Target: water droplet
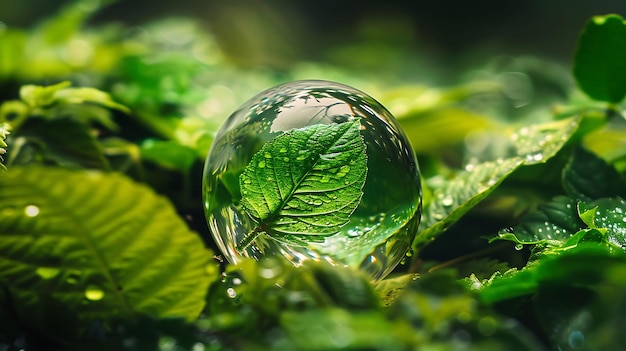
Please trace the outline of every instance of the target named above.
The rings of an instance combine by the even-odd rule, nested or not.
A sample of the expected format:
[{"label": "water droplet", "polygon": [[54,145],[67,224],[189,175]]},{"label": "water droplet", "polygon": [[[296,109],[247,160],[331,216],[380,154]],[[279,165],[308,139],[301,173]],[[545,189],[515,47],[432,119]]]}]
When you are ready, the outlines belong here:
[{"label": "water droplet", "polygon": [[446,196],[441,200],[441,204],[444,206],[449,207],[447,206],[452,206],[454,202],[454,200],[452,196]]},{"label": "water droplet", "polygon": [[328,183],[330,180],[331,179],[327,176],[323,176],[320,180],[320,182],[324,183]]},{"label": "water droplet", "polygon": [[259,161],[258,166],[260,168],[265,168],[266,164],[265,161]]},{"label": "water droplet", "polygon": [[246,178],[246,179],[243,180],[243,183],[246,184],[251,184],[251,180]]},{"label": "water droplet", "polygon": [[226,292],[228,297],[230,298],[234,298],[238,295],[237,294],[234,288],[231,287],[226,290]]},{"label": "water droplet", "polygon": [[287,151],[287,149],[283,147],[284,148],[282,148],[278,151],[281,153],[286,153]]},{"label": "water droplet", "polygon": [[266,152],[265,154],[264,152],[264,157],[268,159],[272,158],[272,155],[270,153]]},{"label": "water droplet", "polygon": [[526,156],[527,161],[536,162],[543,160],[543,155],[541,152],[537,152],[535,153],[531,153],[527,155]]},{"label": "water droplet", "polygon": [[355,227],[355,228],[347,230],[346,235],[347,233],[348,237],[357,237],[361,235],[361,232],[359,228],[357,227]]},{"label": "water droplet", "polygon": [[313,201],[313,205],[318,206],[322,205],[324,203],[321,200],[317,199]]},{"label": "water droplet", "polygon": [[45,279],[51,279],[58,275],[61,271],[57,268],[53,267],[40,267],[36,269],[36,274],[42,278]]},{"label": "water droplet", "polygon": [[94,301],[98,301],[103,299],[105,295],[104,291],[96,285],[91,284],[87,286],[87,287],[84,294],[87,300]]},{"label": "water droplet", "polygon": [[34,205],[30,205],[26,206],[24,211],[27,217],[36,217],[38,214],[39,216],[40,211],[39,207],[38,207]]},{"label": "water droplet", "polygon": [[524,245],[520,243],[517,243],[515,246],[515,250],[519,251],[523,249],[524,247]]}]

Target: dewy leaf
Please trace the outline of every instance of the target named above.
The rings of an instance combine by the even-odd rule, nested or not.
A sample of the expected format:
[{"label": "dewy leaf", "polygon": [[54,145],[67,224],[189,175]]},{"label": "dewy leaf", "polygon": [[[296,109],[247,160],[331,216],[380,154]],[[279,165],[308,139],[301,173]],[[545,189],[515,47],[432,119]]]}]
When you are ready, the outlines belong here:
[{"label": "dewy leaf", "polygon": [[618,196],[622,196],[626,197],[626,181],[622,179],[618,172],[601,158],[581,147],[577,147],[572,154],[562,173],[563,186],[568,195],[576,199],[583,201],[589,201],[605,197]]},{"label": "dewy leaf", "polygon": [[511,135],[511,140],[517,151],[517,155],[525,159],[525,164],[528,165],[540,163],[544,163],[555,155],[565,144],[577,130],[581,122],[581,116],[575,116],[566,119],[525,126],[521,128]]},{"label": "dewy leaf", "polygon": [[558,196],[547,203],[540,205],[537,211],[531,213],[522,218],[519,225],[513,227],[513,230],[504,230],[499,233],[499,236],[491,240],[507,240],[522,244],[536,244],[542,242],[550,242],[555,245],[559,245],[565,242],[582,228],[586,225],[579,218],[576,208],[576,202],[571,198],[563,196]]},{"label": "dewy leaf", "polygon": [[584,218],[589,227],[600,230],[605,229],[607,238],[609,242],[621,248],[626,250],[626,201],[620,198],[603,198],[592,202],[586,203],[582,202],[578,204],[578,212],[581,218]]},{"label": "dewy leaf", "polygon": [[433,198],[424,211],[419,231],[413,243],[413,248],[417,249],[420,245],[426,243],[453,224],[462,216],[490,194],[501,182],[524,162],[521,158],[516,157],[495,162],[486,162],[471,167],[460,173],[453,179],[446,182],[441,186],[433,189]]},{"label": "dewy leaf", "polygon": [[[159,318],[179,317],[191,320],[197,317],[203,307],[206,290],[211,278],[217,278],[217,269],[212,277],[207,267],[212,257],[211,252],[205,249],[200,237],[189,230],[169,202],[144,186],[133,182],[121,175],[108,173],[73,171],[58,168],[14,167],[3,175],[0,185],[0,283],[8,287],[14,307],[21,318],[27,323],[34,323],[56,309],[63,308],[85,328],[90,321],[102,321],[146,315]],[[47,325],[37,325],[35,330],[47,330]]]},{"label": "dewy leaf", "polygon": [[620,103],[626,94],[626,22],[618,15],[613,14],[604,16],[596,16],[589,20],[579,38],[577,49],[574,58],[573,74],[580,88],[591,98],[612,103]]},{"label": "dewy leaf", "polygon": [[257,224],[256,228],[243,240],[238,244],[238,249],[242,250],[261,234],[265,233],[273,239],[299,245],[306,245],[308,241],[317,241],[338,232],[350,219],[351,214],[359,205],[367,173],[366,147],[360,132],[360,119],[340,124],[316,125],[289,131],[268,142],[256,153],[239,178],[242,197],[241,203],[246,212]]}]

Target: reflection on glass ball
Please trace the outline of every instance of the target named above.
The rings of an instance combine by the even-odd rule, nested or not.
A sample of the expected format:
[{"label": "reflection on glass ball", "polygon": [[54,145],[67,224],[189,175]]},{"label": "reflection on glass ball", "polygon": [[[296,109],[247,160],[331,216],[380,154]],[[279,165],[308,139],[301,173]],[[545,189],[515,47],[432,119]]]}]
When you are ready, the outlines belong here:
[{"label": "reflection on glass ball", "polygon": [[325,81],[296,81],[271,88],[250,99],[231,115],[216,135],[205,164],[203,184],[204,205],[208,224],[220,250],[232,264],[244,257],[260,258],[265,255],[282,255],[296,265],[306,260],[320,260],[360,268],[376,279],[384,277],[400,262],[409,249],[418,227],[421,213],[421,190],[418,165],[410,144],[394,118],[381,104],[363,92],[342,84]]}]

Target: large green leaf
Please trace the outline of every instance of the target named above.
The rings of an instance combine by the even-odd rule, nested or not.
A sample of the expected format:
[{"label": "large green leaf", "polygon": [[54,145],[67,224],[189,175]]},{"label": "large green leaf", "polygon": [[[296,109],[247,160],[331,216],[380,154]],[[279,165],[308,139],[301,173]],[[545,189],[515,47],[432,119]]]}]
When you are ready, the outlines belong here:
[{"label": "large green leaf", "polygon": [[524,162],[521,158],[516,157],[496,162],[487,162],[474,166],[468,167],[465,171],[461,172],[453,179],[433,188],[433,198],[424,211],[419,231],[413,243],[414,250],[431,240],[452,225],[466,213],[489,195],[501,182]]},{"label": "large green leaf", "polygon": [[520,128],[510,136],[512,142],[518,156],[523,157],[526,165],[544,163],[556,155],[579,128],[583,117],[578,115],[569,118],[524,126]]},{"label": "large green leaf", "polygon": [[620,102],[626,94],[626,23],[621,16],[612,14],[604,16],[596,16],[589,20],[579,38],[578,46],[575,54],[573,72],[579,87],[588,95],[594,99],[614,103]]},{"label": "large green leaf", "polygon": [[254,156],[239,178],[242,197],[242,204],[246,212],[257,224],[251,233],[237,245],[240,250],[246,247],[262,232],[274,239],[298,245],[306,245],[307,241],[317,241],[338,232],[341,226],[349,222],[352,213],[360,203],[367,172],[367,164],[365,144],[360,133],[360,119],[340,124],[316,125],[287,132],[266,143]]},{"label": "large green leaf", "polygon": [[49,316],[56,310],[63,309],[66,315],[78,321],[81,329],[87,326],[89,321],[128,318],[143,314],[156,317],[179,317],[191,320],[200,314],[209,280],[217,275],[216,269],[212,278],[207,269],[212,253],[205,249],[199,237],[190,231],[176,213],[168,201],[141,185],[132,182],[119,174],[73,171],[55,168],[15,167],[5,173],[0,184],[0,283],[8,287],[10,298],[22,323],[33,325],[38,330],[47,330],[55,320]]}]

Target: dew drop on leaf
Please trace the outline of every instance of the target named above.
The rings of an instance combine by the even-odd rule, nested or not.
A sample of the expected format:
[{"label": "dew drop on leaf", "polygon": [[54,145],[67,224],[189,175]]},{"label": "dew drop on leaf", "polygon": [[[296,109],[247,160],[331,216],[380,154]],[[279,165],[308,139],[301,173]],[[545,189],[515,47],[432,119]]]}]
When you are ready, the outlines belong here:
[{"label": "dew drop on leaf", "polygon": [[39,216],[40,211],[39,207],[34,205],[29,205],[25,207],[24,212],[26,216],[31,217],[36,217],[38,214]]},{"label": "dew drop on leaf", "polygon": [[98,301],[103,299],[105,295],[104,291],[99,287],[95,285],[91,284],[90,283],[85,290],[84,294],[86,299],[90,301]]},{"label": "dew drop on leaf", "polygon": [[452,206],[454,202],[454,200],[452,196],[448,195],[449,196],[445,196],[441,201],[441,204],[444,206],[449,207],[447,206]]}]

